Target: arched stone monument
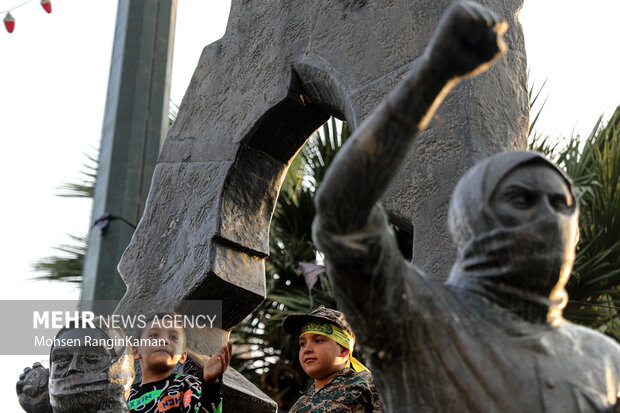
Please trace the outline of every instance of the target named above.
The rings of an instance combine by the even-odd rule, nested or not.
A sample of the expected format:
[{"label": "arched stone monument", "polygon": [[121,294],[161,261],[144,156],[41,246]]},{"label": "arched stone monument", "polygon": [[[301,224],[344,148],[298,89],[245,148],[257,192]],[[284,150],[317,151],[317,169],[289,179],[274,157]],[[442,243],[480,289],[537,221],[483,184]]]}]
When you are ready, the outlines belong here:
[{"label": "arched stone monument", "polygon": [[[128,289],[116,313],[137,313],[148,300],[169,301],[172,308],[181,300],[223,300],[223,330],[211,337],[196,335],[189,346],[201,354],[213,353],[227,338],[229,333],[265,297],[264,260],[268,253],[268,228],[278,192],[289,163],[314,130],[332,115],[348,121],[353,130],[405,75],[415,60],[421,55],[450,0],[317,0],[268,0],[257,2],[233,0],[225,37],[205,48],[166,140],[152,182],[144,215],[118,267]],[[385,195],[384,203],[398,225],[414,228],[414,261],[436,276],[445,272],[454,258],[444,223],[449,196],[460,174],[477,160],[506,148],[524,148],[528,123],[528,103],[526,85],[526,64],[523,37],[517,18],[522,0],[507,0],[500,3],[486,0],[481,1],[509,22],[507,57],[482,76],[462,83],[449,94],[429,128],[420,138],[413,155],[422,162],[407,164]],[[229,400],[249,400],[254,412],[274,409],[237,375],[237,383],[225,376],[224,409]]]}]

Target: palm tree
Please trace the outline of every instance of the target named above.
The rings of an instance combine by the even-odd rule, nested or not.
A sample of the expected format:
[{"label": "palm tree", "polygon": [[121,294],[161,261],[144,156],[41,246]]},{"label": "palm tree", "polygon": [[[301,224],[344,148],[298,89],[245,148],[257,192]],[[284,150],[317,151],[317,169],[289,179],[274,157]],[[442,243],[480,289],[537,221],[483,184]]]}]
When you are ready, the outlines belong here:
[{"label": "palm tree", "polygon": [[[62,253],[61,255],[55,255],[46,257],[36,261],[33,265],[34,270],[44,274],[33,279],[44,280],[61,281],[75,283],[81,283],[82,277],[82,269],[87,242],[85,236],[68,235],[74,242],[71,244],[64,244],[54,248]],[[97,175],[98,164],[97,157],[86,154],[87,162],[83,164],[84,169],[81,173],[82,177],[80,182],[76,183],[68,183],[60,187],[61,192],[57,196],[76,198],[88,198],[92,199]]]},{"label": "palm tree", "polygon": [[[34,270],[44,274],[33,279],[37,280],[44,280],[61,281],[75,283],[81,283],[82,279],[82,268],[87,246],[87,236],[82,236],[68,235],[74,242],[71,244],[64,244],[54,248],[55,250],[60,251],[63,255],[54,255],[43,258],[33,264]],[[98,163],[98,149],[94,149],[95,155],[86,154],[87,162],[83,164],[84,170],[80,171],[81,177],[81,181],[77,183],[66,183],[59,188],[62,192],[57,195],[61,197],[80,198],[93,198],[95,184],[97,179]],[[170,127],[176,118],[178,113],[178,106],[175,102],[169,101],[169,108],[168,127]]]},{"label": "palm tree", "polygon": [[572,321],[599,330],[620,342],[620,250],[620,242],[618,236],[620,232],[620,148],[620,105],[607,124],[603,125],[601,117],[584,142],[580,142],[579,137],[573,137],[561,148],[558,143],[551,144],[549,139],[538,136],[533,137],[530,147],[545,153],[558,163],[574,181],[580,208],[580,236],[574,269],[567,287],[570,300],[564,312],[566,318]]}]

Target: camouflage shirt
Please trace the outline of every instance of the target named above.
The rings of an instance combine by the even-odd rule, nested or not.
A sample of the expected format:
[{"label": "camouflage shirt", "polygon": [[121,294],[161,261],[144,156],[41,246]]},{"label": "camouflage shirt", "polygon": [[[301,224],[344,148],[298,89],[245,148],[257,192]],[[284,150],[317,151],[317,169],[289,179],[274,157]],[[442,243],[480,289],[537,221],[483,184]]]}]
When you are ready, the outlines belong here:
[{"label": "camouflage shirt", "polygon": [[366,371],[356,372],[351,368],[345,368],[316,393],[314,384],[300,397],[288,413],[379,413],[384,411],[373,381],[371,374]]}]

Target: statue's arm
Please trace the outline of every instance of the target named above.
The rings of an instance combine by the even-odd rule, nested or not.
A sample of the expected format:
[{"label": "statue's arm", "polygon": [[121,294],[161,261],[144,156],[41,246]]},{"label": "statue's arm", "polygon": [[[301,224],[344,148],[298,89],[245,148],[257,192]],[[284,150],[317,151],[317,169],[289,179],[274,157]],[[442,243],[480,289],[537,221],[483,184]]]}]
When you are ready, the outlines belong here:
[{"label": "statue's arm", "polygon": [[342,149],[330,167],[317,195],[317,211],[323,227],[335,233],[349,233],[364,227],[371,209],[380,198],[389,183],[399,170],[416,136],[428,123],[443,98],[460,79],[485,71],[506,49],[501,37],[508,26],[490,11],[473,2],[458,2],[449,8],[442,19],[429,45],[422,56],[416,60],[409,75],[371,114]]}]

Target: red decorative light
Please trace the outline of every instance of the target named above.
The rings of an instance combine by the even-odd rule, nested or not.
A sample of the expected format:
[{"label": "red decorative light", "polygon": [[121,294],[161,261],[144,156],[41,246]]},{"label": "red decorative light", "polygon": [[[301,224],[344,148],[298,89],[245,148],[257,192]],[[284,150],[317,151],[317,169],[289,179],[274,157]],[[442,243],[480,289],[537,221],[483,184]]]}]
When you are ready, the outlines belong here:
[{"label": "red decorative light", "polygon": [[6,30],[10,33],[12,33],[14,31],[15,25],[15,20],[11,14],[9,13],[7,13],[4,19],[4,23]]},{"label": "red decorative light", "polygon": [[41,0],[41,5],[43,8],[47,13],[51,13],[52,12],[52,8],[51,1],[49,0]]}]

